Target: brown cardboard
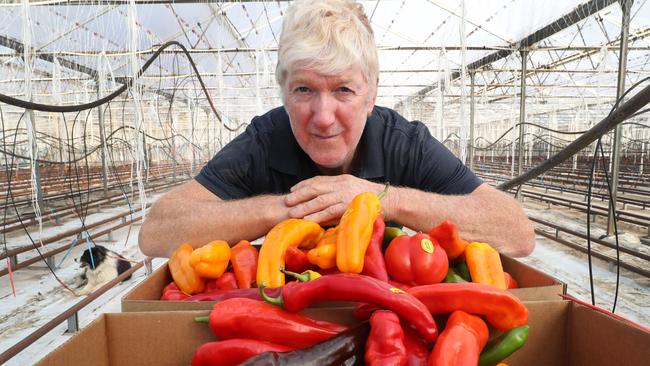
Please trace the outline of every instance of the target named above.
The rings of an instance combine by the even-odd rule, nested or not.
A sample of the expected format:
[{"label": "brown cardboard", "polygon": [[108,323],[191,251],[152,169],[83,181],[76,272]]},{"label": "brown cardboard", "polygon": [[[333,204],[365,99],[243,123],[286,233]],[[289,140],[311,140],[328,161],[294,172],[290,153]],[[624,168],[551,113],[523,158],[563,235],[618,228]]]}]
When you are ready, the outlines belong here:
[{"label": "brown cardboard", "polygon": [[[207,315],[207,311],[171,311],[167,312],[140,312],[105,314],[44,358],[37,364],[42,366],[61,365],[94,365],[98,366],[121,365],[188,365],[195,349],[202,343],[215,340],[207,325],[192,322],[195,316]],[[526,345],[505,361],[509,366],[528,365],[644,365],[650,358],[650,334],[625,322],[569,301],[528,302],[530,333]],[[352,324],[351,308],[313,308],[303,311],[306,315],[319,319]]]},{"label": "brown cardboard", "polygon": [[[159,300],[162,294],[162,288],[173,280],[166,264],[160,267],[123,297],[121,303],[123,312],[140,311],[165,311],[188,310],[210,310],[215,302],[163,301]],[[521,288],[509,290],[523,301],[548,300],[560,300],[559,293],[566,294],[566,285],[558,280],[519,261],[513,258],[501,255],[501,259],[504,270],[510,273],[518,282]],[[326,307],[351,305],[348,303],[341,302],[325,304]]]},{"label": "brown cardboard", "polygon": [[560,300],[559,294],[566,294],[567,288],[566,284],[551,276],[513,258],[505,255],[501,255],[501,260],[504,271],[509,273],[518,282],[519,288],[508,290],[523,301]]}]

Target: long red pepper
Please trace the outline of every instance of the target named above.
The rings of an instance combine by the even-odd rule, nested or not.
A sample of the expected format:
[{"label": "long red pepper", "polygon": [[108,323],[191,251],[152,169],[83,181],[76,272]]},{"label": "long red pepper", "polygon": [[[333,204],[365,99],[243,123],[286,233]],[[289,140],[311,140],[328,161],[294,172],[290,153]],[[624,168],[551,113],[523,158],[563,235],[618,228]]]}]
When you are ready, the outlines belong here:
[{"label": "long red pepper", "polygon": [[371,366],[393,365],[398,366],[402,366],[406,365],[407,359],[407,352],[404,343],[404,334],[399,319],[396,314],[390,311],[380,310],[373,313],[370,319],[371,332],[366,343],[365,354],[365,364]]},{"label": "long red pepper", "polygon": [[[215,291],[203,293],[184,298],[183,297],[183,301],[221,301],[232,298],[246,298],[258,300],[262,300],[262,299],[259,293],[259,289],[255,288],[248,288],[246,289],[216,290]],[[268,292],[279,294],[279,289],[269,289]]]},{"label": "long red pepper", "polygon": [[413,325],[426,340],[433,342],[438,336],[436,324],[427,308],[418,300],[404,291],[392,286],[386,282],[367,276],[349,273],[341,273],[324,276],[308,282],[292,282],[285,285],[282,289],[280,296],[273,298],[264,293],[265,283],[260,284],[260,291],[262,296],[266,301],[278,305],[291,312],[297,312],[315,303],[331,301],[357,301],[371,303],[385,309],[393,311],[400,317]]},{"label": "long red pepper", "polygon": [[486,344],[489,334],[487,326],[481,318],[462,311],[454,311],[448,320],[446,326],[435,345],[428,361],[428,366],[476,366],[478,362],[480,352]]},{"label": "long red pepper", "polygon": [[477,314],[484,315],[489,323],[499,330],[506,331],[515,327],[527,324],[528,320],[528,311],[524,304],[516,297],[508,292],[490,285],[466,282],[467,283],[443,283],[412,287],[406,291],[421,301],[432,314],[441,314],[461,310],[471,314]]},{"label": "long red pepper", "polygon": [[292,350],[293,348],[264,341],[245,339],[230,339],[219,341],[206,343],[202,345],[196,350],[192,360],[192,366],[212,366],[216,365],[223,366],[236,366],[254,356],[264,352],[286,352]]},{"label": "long red pepper", "polygon": [[364,265],[361,274],[373,277],[383,281],[388,281],[388,275],[384,258],[382,251],[382,246],[384,234],[385,224],[382,216],[379,216],[375,221],[371,238],[364,257]]},{"label": "long red pepper", "polygon": [[[330,322],[315,320],[300,314],[288,312],[276,306],[257,300],[242,298],[231,298],[215,304],[209,318],[209,324],[214,334],[221,339],[243,338],[267,341],[286,346],[296,348],[308,347],[328,339],[347,329],[346,326]],[[202,318],[196,321],[203,321],[206,319]]]},{"label": "long red pepper", "polygon": [[428,345],[411,327],[405,324],[402,327],[404,334],[404,344],[407,354],[407,359],[406,366],[426,366],[429,353]]}]

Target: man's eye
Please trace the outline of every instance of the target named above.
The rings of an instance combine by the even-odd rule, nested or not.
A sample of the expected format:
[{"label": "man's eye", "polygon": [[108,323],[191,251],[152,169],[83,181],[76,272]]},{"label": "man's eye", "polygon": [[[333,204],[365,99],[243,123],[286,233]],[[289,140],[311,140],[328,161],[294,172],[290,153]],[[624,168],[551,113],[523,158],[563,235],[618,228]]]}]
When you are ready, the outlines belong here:
[{"label": "man's eye", "polygon": [[308,87],[303,86],[299,86],[294,89],[294,92],[299,93],[308,93],[310,91]]},{"label": "man's eye", "polygon": [[344,93],[348,93],[353,94],[354,92],[353,90],[347,87],[340,87],[339,86],[338,91]]}]

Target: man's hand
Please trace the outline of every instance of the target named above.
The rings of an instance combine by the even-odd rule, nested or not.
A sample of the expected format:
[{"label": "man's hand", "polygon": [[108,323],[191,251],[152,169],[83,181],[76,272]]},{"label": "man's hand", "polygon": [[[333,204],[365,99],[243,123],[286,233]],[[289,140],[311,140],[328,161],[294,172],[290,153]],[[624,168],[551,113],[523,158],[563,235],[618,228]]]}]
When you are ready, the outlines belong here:
[{"label": "man's hand", "polygon": [[322,225],[331,225],[336,224],[353,198],[357,195],[363,192],[368,192],[379,193],[384,189],[384,185],[372,182],[350,175],[345,174],[336,176],[318,176],[302,181],[291,188],[291,192],[285,196],[285,204],[290,208],[289,212],[289,216],[293,218],[302,218],[317,222]]}]

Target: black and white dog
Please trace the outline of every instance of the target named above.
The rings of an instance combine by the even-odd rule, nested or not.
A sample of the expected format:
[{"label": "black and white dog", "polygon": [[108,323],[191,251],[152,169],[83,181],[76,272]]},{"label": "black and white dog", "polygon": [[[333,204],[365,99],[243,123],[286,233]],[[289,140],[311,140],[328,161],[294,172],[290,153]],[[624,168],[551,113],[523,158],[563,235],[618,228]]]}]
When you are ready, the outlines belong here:
[{"label": "black and white dog", "polygon": [[[85,250],[80,258],[76,260],[83,269],[83,273],[78,276],[76,280],[76,289],[82,289],[74,292],[79,296],[86,295],[98,289],[106,283],[117,277],[131,267],[131,264],[123,257],[101,245],[95,245],[94,247]],[[131,275],[124,280],[130,279]]]}]

